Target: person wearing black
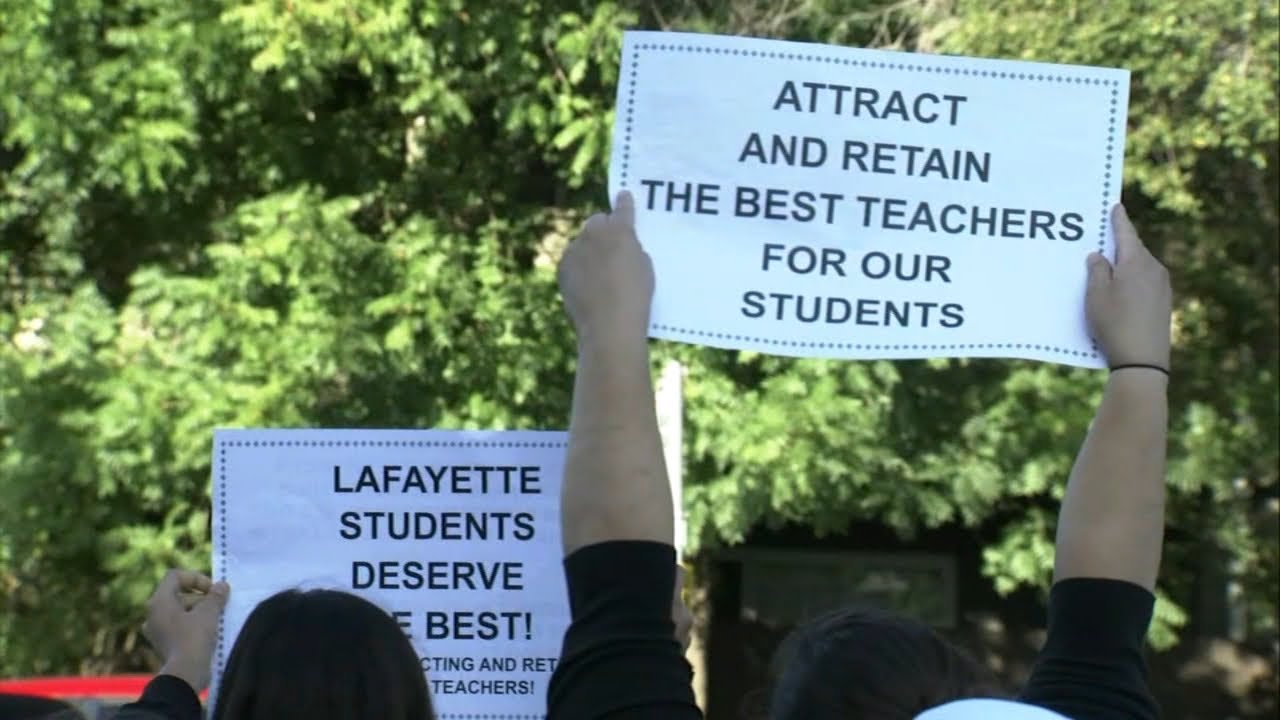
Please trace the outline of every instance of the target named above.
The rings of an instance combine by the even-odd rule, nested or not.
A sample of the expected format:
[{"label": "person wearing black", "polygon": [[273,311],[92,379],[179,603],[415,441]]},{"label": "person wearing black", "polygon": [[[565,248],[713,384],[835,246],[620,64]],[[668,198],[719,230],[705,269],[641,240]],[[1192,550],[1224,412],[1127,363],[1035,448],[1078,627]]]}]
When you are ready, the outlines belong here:
[{"label": "person wearing black", "polygon": [[[319,589],[281,591],[258,604],[247,618],[234,643],[222,676],[211,720],[432,720],[434,714],[425,676],[413,647],[392,615],[367,600],[347,592]],[[160,673],[148,684],[139,700],[119,710],[115,720],[200,720],[204,713],[197,693],[209,685],[212,659],[220,618],[230,588],[196,572],[176,570],[169,573],[150,601],[145,633],[165,661]]]},{"label": "person wearing black", "polygon": [[[900,643],[892,653],[873,651],[893,630],[887,620],[832,639],[829,626],[801,627],[774,693],[771,720],[909,720],[924,713],[927,718],[1069,717],[1073,720],[1147,720],[1160,714],[1147,685],[1142,643],[1151,617],[1162,542],[1171,295],[1167,272],[1144,248],[1122,207],[1113,212],[1117,259],[1114,266],[1097,253],[1089,258],[1086,310],[1096,338],[1112,369],[1100,408],[1073,468],[1060,513],[1048,637],[1018,703],[965,699],[992,695],[982,679],[960,677],[933,693],[919,691],[937,678],[920,674],[936,647],[923,635],[917,647]],[[562,497],[564,565],[572,618],[547,695],[549,720],[702,720],[691,687],[692,671],[675,639],[670,609],[675,563],[673,513],[652,397],[647,332],[654,282],[652,263],[635,237],[633,199],[625,192],[618,196],[613,214],[593,216],[560,262],[559,281],[566,310],[578,334],[578,362]],[[872,688],[855,670],[862,664],[884,669]]]},{"label": "person wearing black", "polygon": [[145,688],[141,697],[135,702],[124,706],[115,716],[115,720],[202,720],[204,713],[198,693],[207,688],[211,675],[211,661],[217,641],[219,623],[231,588],[224,582],[215,582],[204,574],[187,570],[172,569],[166,574],[149,600],[143,633],[162,660],[162,668]]},{"label": "person wearing black", "polygon": [[83,713],[67,702],[45,697],[5,693],[0,693],[0,720],[85,720]]}]

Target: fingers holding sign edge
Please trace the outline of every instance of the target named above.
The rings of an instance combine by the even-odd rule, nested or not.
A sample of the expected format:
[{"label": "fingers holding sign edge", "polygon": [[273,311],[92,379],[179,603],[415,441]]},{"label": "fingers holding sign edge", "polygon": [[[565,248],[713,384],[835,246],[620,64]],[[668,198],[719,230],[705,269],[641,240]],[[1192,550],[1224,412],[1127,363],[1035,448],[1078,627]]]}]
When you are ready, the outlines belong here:
[{"label": "fingers holding sign edge", "polygon": [[634,199],[630,191],[622,190],[617,193],[614,205],[612,216],[630,227],[634,227],[635,221],[635,214]]},{"label": "fingers holding sign edge", "polygon": [[1113,237],[1115,241],[1115,261],[1116,265],[1136,258],[1145,249],[1132,222],[1127,214],[1127,210],[1122,203],[1118,203],[1112,207],[1111,216]]},{"label": "fingers holding sign edge", "polygon": [[1096,251],[1090,253],[1087,257],[1088,284],[1090,288],[1100,288],[1105,282],[1110,280],[1113,269],[1112,265],[1101,252]]},{"label": "fingers holding sign edge", "polygon": [[194,571],[179,569],[170,569],[160,583],[155,594],[157,597],[166,596],[178,597],[184,593],[195,591],[206,593],[210,591],[213,585],[212,579],[205,575]]},{"label": "fingers holding sign edge", "polygon": [[176,599],[184,610],[189,610],[203,598],[209,595],[226,596],[229,592],[228,583],[221,581],[215,582],[208,576],[199,572],[182,569],[170,569],[159,585],[152,599],[152,603],[166,599]]}]

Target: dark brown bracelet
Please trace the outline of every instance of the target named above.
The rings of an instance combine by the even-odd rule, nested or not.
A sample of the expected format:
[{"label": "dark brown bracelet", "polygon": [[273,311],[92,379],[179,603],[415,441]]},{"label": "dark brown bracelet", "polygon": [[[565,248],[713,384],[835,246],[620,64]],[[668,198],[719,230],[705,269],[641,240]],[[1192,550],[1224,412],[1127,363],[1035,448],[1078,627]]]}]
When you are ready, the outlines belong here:
[{"label": "dark brown bracelet", "polygon": [[1110,367],[1110,371],[1112,372],[1125,369],[1148,369],[1158,371],[1166,375],[1166,377],[1170,376],[1169,370],[1161,366],[1149,364],[1123,364]]}]

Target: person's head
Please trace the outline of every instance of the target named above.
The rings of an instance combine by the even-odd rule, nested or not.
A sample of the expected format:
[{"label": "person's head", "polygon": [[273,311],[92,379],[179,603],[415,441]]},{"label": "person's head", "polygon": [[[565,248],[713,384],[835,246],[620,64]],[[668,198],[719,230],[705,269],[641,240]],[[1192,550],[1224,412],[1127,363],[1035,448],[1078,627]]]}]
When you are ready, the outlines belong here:
[{"label": "person's head", "polygon": [[844,608],[819,617],[797,628],[782,644],[777,658],[776,677],[769,704],[771,720],[910,720],[927,709],[952,700],[978,696],[998,697],[1001,693],[989,671],[923,623],[884,612]]},{"label": "person's head", "polygon": [[248,617],[230,653],[216,699],[213,720],[346,720],[352,718],[376,718],[388,720],[431,720],[433,714],[425,677],[418,656],[397,622],[381,608],[352,594],[332,590],[286,590],[261,602]]},{"label": "person's head", "polygon": [[37,696],[0,693],[0,720],[33,720],[38,718],[42,720],[84,720],[83,715],[66,702]]}]

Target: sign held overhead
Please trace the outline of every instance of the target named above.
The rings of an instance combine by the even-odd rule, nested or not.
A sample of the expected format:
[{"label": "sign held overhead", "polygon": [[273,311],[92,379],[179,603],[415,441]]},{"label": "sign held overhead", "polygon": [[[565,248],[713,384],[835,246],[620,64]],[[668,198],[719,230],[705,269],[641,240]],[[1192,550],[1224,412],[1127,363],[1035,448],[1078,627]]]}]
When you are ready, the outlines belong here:
[{"label": "sign held overhead", "polygon": [[679,33],[631,32],[624,41],[610,174],[610,191],[630,190],[636,198],[638,236],[655,263],[656,281],[651,337],[784,355],[836,358],[1017,357],[1089,367],[1105,366],[1088,333],[1084,312],[1087,254],[1098,250],[1112,257],[1109,214],[1120,195],[1129,76],[1124,70],[862,50],[778,41]]},{"label": "sign held overhead", "polygon": [[214,574],[233,586],[214,660],[214,692],[240,628],[257,603],[287,588],[342,590],[364,597],[388,611],[414,645],[439,717],[444,720],[490,717],[539,720],[545,716],[545,689],[557,662],[569,615],[561,565],[559,502],[566,438],[562,432],[502,432],[379,430],[220,430],[215,433],[213,495]]}]

